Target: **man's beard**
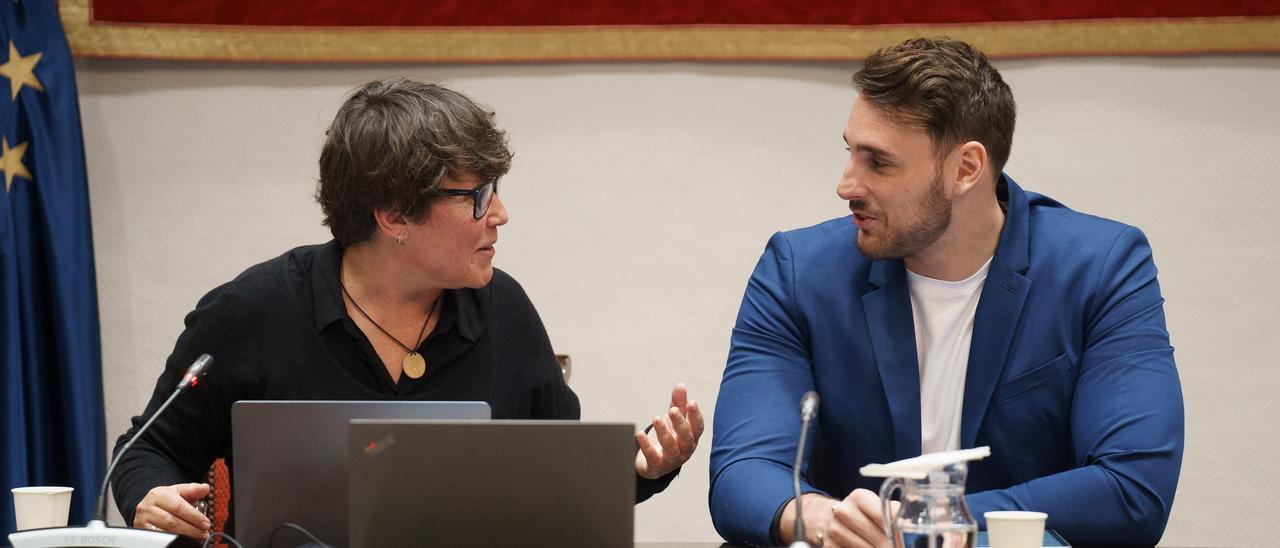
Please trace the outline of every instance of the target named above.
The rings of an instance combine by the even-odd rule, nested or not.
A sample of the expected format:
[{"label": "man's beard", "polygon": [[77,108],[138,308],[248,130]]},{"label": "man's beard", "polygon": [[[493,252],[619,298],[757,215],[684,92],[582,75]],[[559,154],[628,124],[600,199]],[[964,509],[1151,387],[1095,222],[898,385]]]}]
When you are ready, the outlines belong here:
[{"label": "man's beard", "polygon": [[[873,260],[894,259],[915,255],[934,243],[948,229],[951,218],[951,200],[947,198],[944,192],[941,177],[937,176],[921,201],[914,206],[914,211],[900,213],[897,217],[911,217],[914,212],[915,222],[905,227],[893,227],[888,224],[889,218],[880,217],[882,231],[876,237],[869,237],[859,230],[856,242],[859,251],[866,257]],[[850,209],[867,210],[866,202],[859,200],[850,201]]]}]

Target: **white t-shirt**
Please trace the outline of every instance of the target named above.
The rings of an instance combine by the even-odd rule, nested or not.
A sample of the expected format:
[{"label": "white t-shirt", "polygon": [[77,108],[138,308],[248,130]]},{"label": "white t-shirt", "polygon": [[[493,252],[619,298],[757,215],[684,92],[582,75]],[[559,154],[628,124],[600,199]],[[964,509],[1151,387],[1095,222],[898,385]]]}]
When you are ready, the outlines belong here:
[{"label": "white t-shirt", "polygon": [[913,314],[920,378],[922,453],[928,453],[960,449],[961,418],[968,360],[973,330],[974,315],[990,265],[990,258],[980,269],[966,280],[952,282],[929,278],[908,271],[909,290]]}]

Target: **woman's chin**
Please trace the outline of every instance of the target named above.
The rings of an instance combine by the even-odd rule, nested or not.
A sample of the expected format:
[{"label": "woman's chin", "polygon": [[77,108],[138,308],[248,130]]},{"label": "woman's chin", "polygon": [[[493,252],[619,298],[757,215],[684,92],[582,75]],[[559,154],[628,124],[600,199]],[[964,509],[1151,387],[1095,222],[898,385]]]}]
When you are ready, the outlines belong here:
[{"label": "woman's chin", "polygon": [[467,287],[474,289],[479,289],[485,287],[491,282],[493,275],[493,268],[491,265],[480,269],[473,278],[471,283],[469,283]]}]

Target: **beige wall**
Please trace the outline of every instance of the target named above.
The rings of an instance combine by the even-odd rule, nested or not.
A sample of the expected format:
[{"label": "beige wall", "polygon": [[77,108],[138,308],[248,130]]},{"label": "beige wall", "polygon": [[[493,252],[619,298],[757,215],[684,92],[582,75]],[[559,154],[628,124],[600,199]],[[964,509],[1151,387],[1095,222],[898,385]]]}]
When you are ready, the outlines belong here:
[{"label": "beige wall", "polygon": [[[188,311],[203,293],[242,270],[294,246],[328,239],[312,196],[321,134],[348,88],[385,74],[442,80],[496,109],[518,155],[502,192],[512,220],[501,232],[496,263],[522,282],[537,305],[557,350],[573,355],[585,419],[643,422],[661,409],[671,384],[683,380],[708,412],[713,409],[731,327],[746,280],[769,234],[848,213],[833,191],[846,154],[840,136],[852,96],[848,66],[800,64],[595,64],[516,66],[265,66],[85,61],[78,66],[100,290],[108,430],[116,436],[142,407]],[[1178,496],[1165,545],[1262,545],[1269,541],[1279,447],[1274,425],[1280,414],[1275,353],[1280,222],[1274,215],[1280,158],[1280,58],[1270,57],[1003,61],[998,64],[1019,100],[1020,122],[1008,171],[1025,187],[1056,197],[1074,208],[1135,224],[1147,232],[1155,249],[1186,398],[1187,448]],[[717,539],[706,510],[708,434],[698,454],[670,490],[636,509],[639,541]]]}]

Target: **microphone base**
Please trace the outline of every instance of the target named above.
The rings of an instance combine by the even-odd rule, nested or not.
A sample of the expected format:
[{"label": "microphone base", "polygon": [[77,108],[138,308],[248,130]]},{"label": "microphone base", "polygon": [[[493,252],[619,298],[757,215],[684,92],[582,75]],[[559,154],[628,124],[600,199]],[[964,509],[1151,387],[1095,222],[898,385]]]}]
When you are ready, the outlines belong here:
[{"label": "microphone base", "polygon": [[94,520],[82,527],[65,527],[37,529],[13,533],[7,536],[13,548],[48,548],[71,547],[128,548],[161,548],[170,546],[177,539],[179,535],[165,532],[141,529],[110,527],[100,520]]}]

